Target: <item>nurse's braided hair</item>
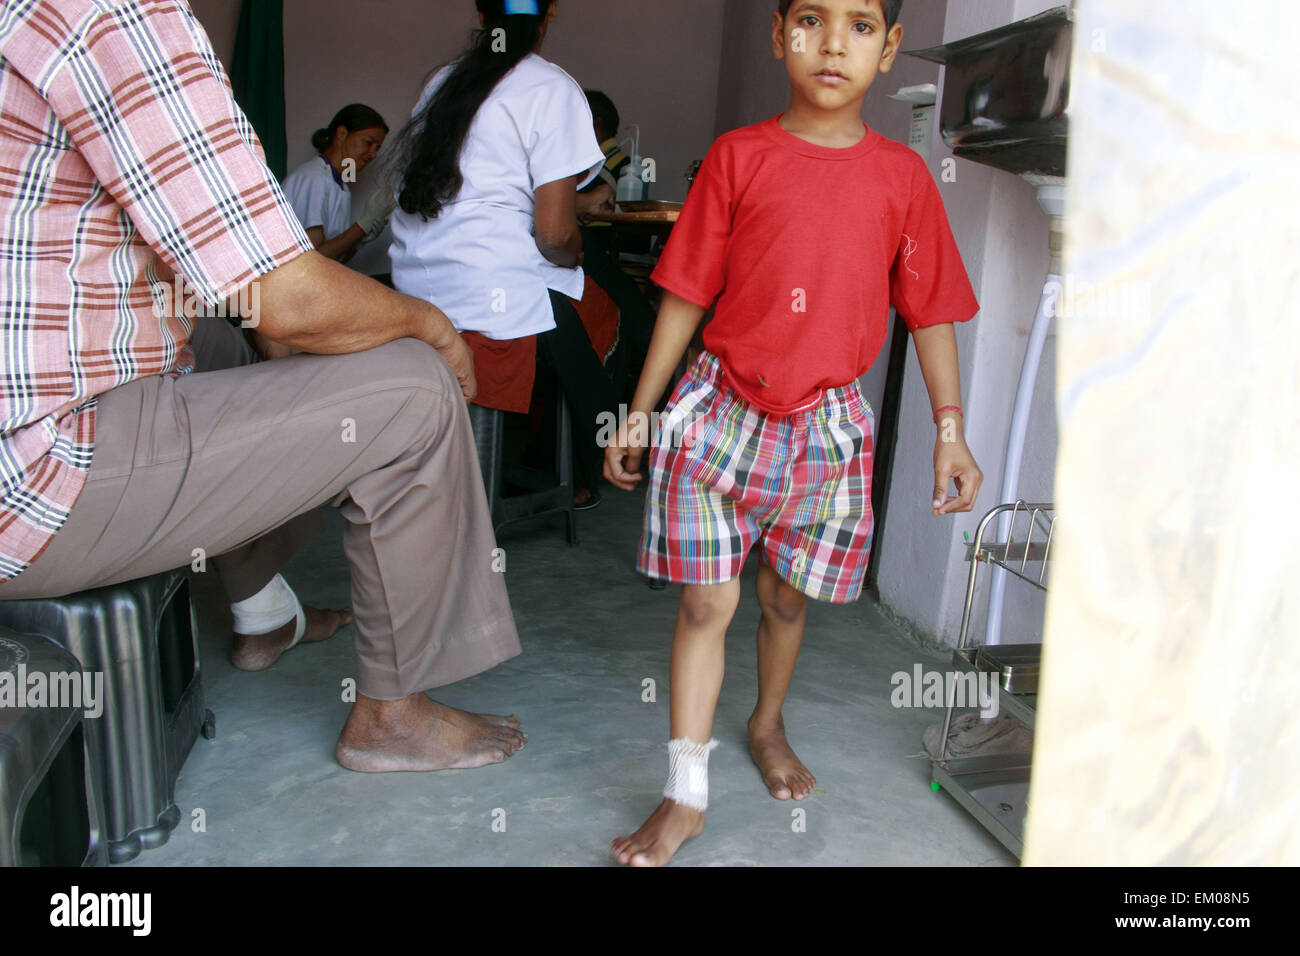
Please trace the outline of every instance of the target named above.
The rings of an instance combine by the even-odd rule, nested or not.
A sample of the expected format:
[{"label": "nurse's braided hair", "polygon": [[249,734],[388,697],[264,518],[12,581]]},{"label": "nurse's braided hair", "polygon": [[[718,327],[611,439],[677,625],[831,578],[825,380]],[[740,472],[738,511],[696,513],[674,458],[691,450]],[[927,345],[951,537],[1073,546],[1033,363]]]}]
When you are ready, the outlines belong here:
[{"label": "nurse's braided hair", "polygon": [[541,38],[545,15],[555,0],[476,0],[476,8],[484,17],[484,26],[473,33],[471,44],[426,107],[414,116],[400,134],[395,170],[401,179],[397,205],[409,214],[420,214],[427,219],[436,218],[445,204],[456,198],[464,182],[458,163],[462,148],[476,113],[499,82],[535,48]]}]

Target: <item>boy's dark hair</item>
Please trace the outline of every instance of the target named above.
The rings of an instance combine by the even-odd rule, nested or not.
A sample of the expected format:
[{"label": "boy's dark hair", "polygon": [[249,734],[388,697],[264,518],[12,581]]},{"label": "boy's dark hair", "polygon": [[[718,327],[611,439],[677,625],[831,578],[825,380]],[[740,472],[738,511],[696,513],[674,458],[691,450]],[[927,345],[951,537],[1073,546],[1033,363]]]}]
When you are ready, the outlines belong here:
[{"label": "boy's dark hair", "polygon": [[[886,19],[886,30],[890,29],[897,21],[899,17],[903,0],[880,0]],[[782,17],[786,16],[794,0],[779,0],[779,11]]]},{"label": "boy's dark hair", "polygon": [[484,17],[483,27],[472,34],[471,43],[428,104],[407,123],[399,138],[394,167],[401,180],[398,203],[405,212],[431,219],[438,216],[443,206],[455,198],[464,183],[458,160],[474,116],[498,83],[533,50],[541,38],[546,15],[555,0],[475,0],[475,8]]},{"label": "boy's dark hair", "polygon": [[607,136],[611,137],[617,135],[620,125],[620,115],[615,105],[609,96],[602,91],[594,90],[584,90],[593,116],[602,124]]},{"label": "boy's dark hair", "polygon": [[389,129],[382,117],[377,111],[363,104],[352,104],[343,108],[334,116],[329,125],[316,131],[311,138],[312,145],[319,153],[328,148],[338,128],[342,125],[350,133],[364,129],[381,128],[387,133]]}]

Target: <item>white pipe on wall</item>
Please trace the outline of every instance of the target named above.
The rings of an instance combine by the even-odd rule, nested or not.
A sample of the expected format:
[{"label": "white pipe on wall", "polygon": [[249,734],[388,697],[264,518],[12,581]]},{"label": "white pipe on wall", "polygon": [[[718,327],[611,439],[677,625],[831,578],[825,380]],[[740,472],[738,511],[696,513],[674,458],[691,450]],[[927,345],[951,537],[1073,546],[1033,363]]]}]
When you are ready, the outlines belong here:
[{"label": "white pipe on wall", "polygon": [[[1062,253],[1065,204],[1065,181],[1057,177],[1027,177],[1037,188],[1037,199],[1049,216],[1051,261],[1029,338],[1016,395],[1005,457],[1000,503],[1011,503],[1017,500],[1018,483],[1037,376],[1048,331],[1056,314],[1062,292]],[[994,565],[990,584],[985,643],[991,645],[1000,643],[1006,572]],[[1010,513],[999,517],[997,540],[1004,544],[1012,530]]]},{"label": "white pipe on wall", "polygon": [[[1043,349],[1061,290],[1061,276],[1050,272],[1045,281],[1036,316],[1031,330],[1016,396],[1007,446],[1000,503],[1015,502],[1036,381]],[[1000,643],[1000,635],[1006,572],[1000,567],[992,566],[985,643],[991,645]],[[1011,513],[1004,513],[998,520],[997,542],[1005,543],[1011,530]]]}]

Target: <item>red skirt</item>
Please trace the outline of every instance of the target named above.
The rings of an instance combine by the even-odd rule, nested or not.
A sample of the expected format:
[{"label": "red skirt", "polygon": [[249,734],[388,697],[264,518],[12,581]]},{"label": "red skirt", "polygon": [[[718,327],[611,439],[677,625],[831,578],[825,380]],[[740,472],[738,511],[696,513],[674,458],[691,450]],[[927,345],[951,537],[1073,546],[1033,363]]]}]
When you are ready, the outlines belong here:
[{"label": "red skirt", "polygon": [[[460,335],[473,354],[478,391],[474,404],[509,412],[527,413],[530,408],[536,369],[537,335],[508,340],[493,340],[470,330]],[[583,300],[574,304],[587,332],[594,350],[603,363],[618,342],[618,309],[612,300],[588,275]]]}]

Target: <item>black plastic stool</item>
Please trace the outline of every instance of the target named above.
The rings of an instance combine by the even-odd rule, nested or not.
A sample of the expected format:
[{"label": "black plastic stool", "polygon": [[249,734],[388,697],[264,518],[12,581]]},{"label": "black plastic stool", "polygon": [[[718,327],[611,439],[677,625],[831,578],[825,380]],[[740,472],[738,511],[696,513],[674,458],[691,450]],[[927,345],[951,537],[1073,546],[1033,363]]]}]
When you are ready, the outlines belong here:
[{"label": "black plastic stool", "polygon": [[64,678],[83,671],[75,657],[48,639],[0,628],[0,680],[7,684],[0,699],[0,866],[60,866],[106,865],[108,856],[103,840],[104,826],[102,800],[88,749],[94,745],[85,736],[84,696],[78,701],[53,699],[60,694],[48,694],[39,706],[31,706],[26,699],[27,677],[37,673],[46,675],[46,688],[54,687],[53,674]]},{"label": "black plastic stool", "polygon": [[58,598],[0,602],[0,624],[19,632],[43,635],[74,654],[85,670],[104,673],[104,715],[85,724],[88,759],[96,763],[94,776],[102,783],[109,859],[113,863],[131,860],[144,849],[164,845],[181,817],[173,798],[176,779],[200,730],[209,738],[215,735],[214,715],[204,707],[196,639],[185,572],[175,571]]},{"label": "black plastic stool", "polygon": [[[469,416],[494,528],[497,532],[511,522],[558,512],[564,513],[566,518],[566,540],[571,547],[579,544],[573,503],[574,483],[572,460],[572,429],[566,401],[560,391],[554,404],[556,411],[556,473],[546,473],[520,466],[505,467],[503,463],[505,417],[502,411],[473,404],[469,405]],[[524,493],[507,496],[503,493],[507,484],[530,489]]]}]

